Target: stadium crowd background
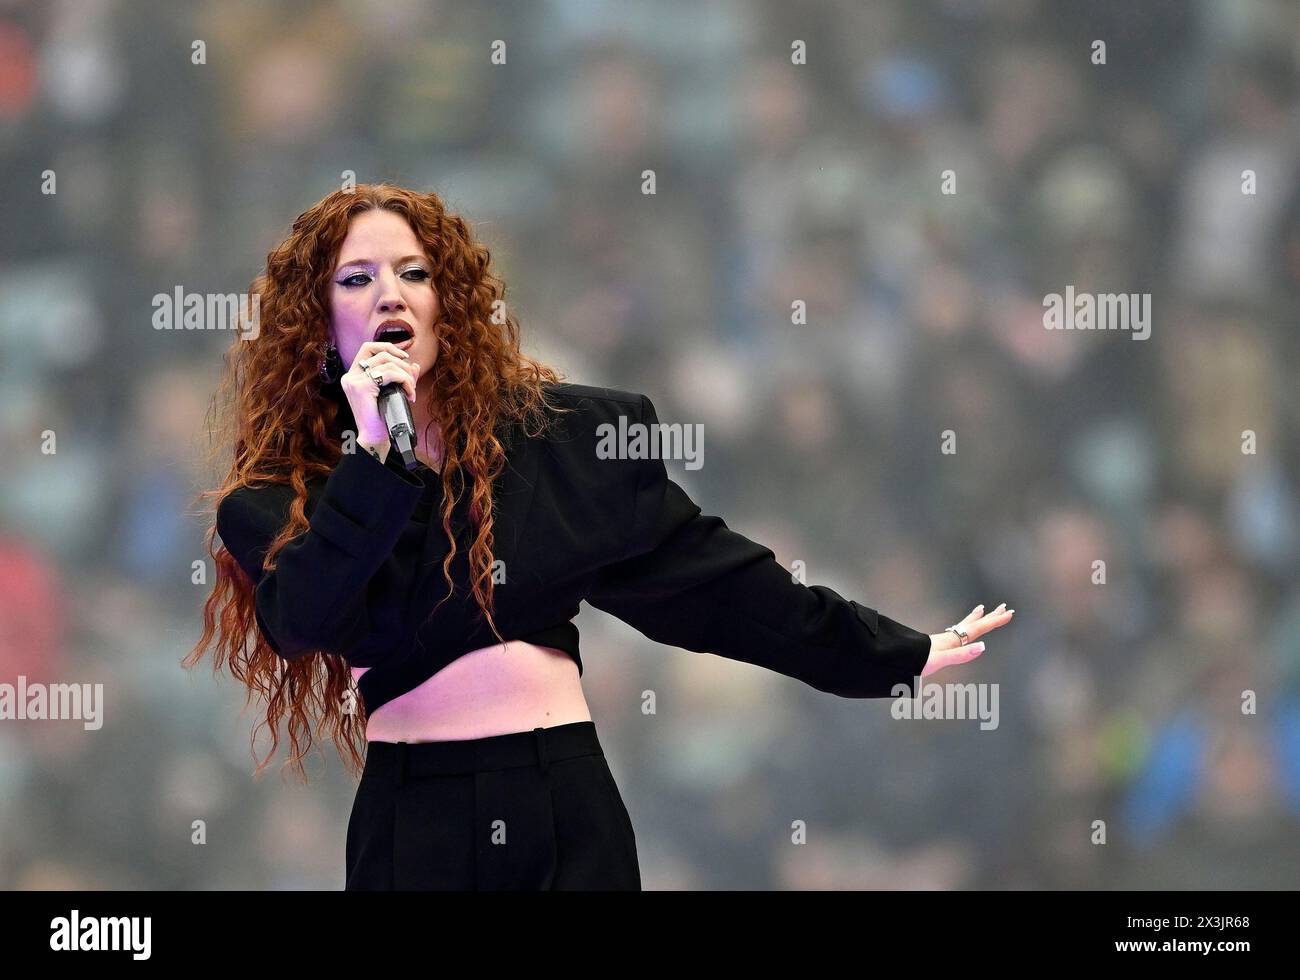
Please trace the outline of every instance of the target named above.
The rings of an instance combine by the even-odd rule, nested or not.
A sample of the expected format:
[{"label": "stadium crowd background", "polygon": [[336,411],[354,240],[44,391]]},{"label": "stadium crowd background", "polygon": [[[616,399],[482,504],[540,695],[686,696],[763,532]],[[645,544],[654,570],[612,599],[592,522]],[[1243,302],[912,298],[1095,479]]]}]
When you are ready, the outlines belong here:
[{"label": "stadium crowd background", "polygon": [[[980,660],[934,679],[998,685],[1000,722],[894,720],[887,701],[842,700],[748,665],[659,646],[598,610],[581,613],[587,700],[636,828],[646,888],[1277,888],[1300,882],[1300,668],[1297,327],[1300,304],[1300,6],[1281,0],[1059,3],[1005,0],[780,3],[228,2],[5,0],[0,22],[0,681],[104,683],[105,724],[0,720],[0,888],[338,888],[353,784],[328,743],[309,760],[313,783],[252,774],[249,734],[259,715],[233,680],[178,665],[198,637],[205,586],[191,581],[209,521],[192,496],[213,482],[202,466],[204,416],[231,334],[151,327],[155,293],[244,291],[296,214],[342,182],[342,173],[440,191],[489,244],[529,350],[574,381],[649,392],[663,420],[705,425],[705,467],[669,471],[703,507],[825,585],[930,633],[984,602],[1018,609]],[[1151,294],[1152,335],[1044,329],[1042,298],[1065,289]],[[794,298],[808,302],[808,323],[790,323]],[[791,64],[792,41],[806,41],[807,65]],[[957,454],[939,452],[945,429],[957,433]],[[507,64],[490,63],[493,41],[506,41]],[[206,821],[207,844],[191,843],[193,820]],[[43,171],[57,174],[57,194],[41,194]]]}]

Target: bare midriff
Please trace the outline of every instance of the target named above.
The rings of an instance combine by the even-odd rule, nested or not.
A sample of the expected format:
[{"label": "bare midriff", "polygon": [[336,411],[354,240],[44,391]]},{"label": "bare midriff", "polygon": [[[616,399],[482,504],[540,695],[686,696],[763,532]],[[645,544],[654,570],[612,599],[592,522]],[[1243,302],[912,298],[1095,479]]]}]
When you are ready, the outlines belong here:
[{"label": "bare midriff", "polygon": [[[419,742],[473,739],[591,720],[576,663],[569,654],[559,649],[513,640],[465,653],[417,687],[371,712],[367,721],[366,740],[388,742]],[[354,679],[361,677],[369,668],[352,668]]]}]

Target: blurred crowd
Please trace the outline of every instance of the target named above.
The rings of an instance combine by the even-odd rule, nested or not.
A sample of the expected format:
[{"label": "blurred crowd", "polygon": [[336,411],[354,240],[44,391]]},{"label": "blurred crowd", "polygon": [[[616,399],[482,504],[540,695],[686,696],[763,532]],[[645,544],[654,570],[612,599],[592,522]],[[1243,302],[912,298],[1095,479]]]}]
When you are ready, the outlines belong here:
[{"label": "blurred crowd", "polygon": [[[742,663],[662,647],[595,609],[580,614],[588,704],[636,828],[646,888],[1278,888],[1300,884],[1300,407],[1295,380],[1300,284],[1300,8],[1288,0],[1050,2],[1043,0],[608,3],[2,0],[0,41],[0,681],[104,683],[104,724],[0,720],[0,888],[339,888],[353,783],[328,742],[309,760],[310,786],[272,769],[255,781],[248,736],[262,714],[231,678],[183,668],[212,580],[202,541],[212,519],[193,500],[219,476],[205,467],[205,417],[231,333],[152,328],[155,293],[245,291],[297,214],[354,174],[440,193],[489,246],[529,352],[579,382],[649,393],[662,421],[705,425],[704,468],[668,467],[697,503],[821,583],[928,634],[1003,600],[1018,612],[977,661],[932,679],[998,685],[1000,722],[895,720],[888,701],[843,700]],[[1044,330],[1043,297],[1066,289],[1151,295],[1152,333]]]}]

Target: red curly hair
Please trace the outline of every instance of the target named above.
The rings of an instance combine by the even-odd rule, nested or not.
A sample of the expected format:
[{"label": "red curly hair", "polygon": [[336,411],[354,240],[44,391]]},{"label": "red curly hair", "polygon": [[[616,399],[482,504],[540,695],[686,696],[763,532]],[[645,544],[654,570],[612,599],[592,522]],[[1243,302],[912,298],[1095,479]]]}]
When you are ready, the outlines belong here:
[{"label": "red curly hair", "polygon": [[[518,324],[504,306],[504,283],[490,272],[490,251],[475,240],[467,223],[432,193],[419,193],[385,183],[333,192],[295,219],[290,235],[269,253],[265,270],[251,285],[260,302],[259,332],[252,340],[237,338],[225,354],[225,371],[209,410],[208,425],[216,456],[232,446],[234,455],[222,486],[201,492],[196,499],[215,498],[214,508],[234,489],[260,482],[287,483],[295,493],[287,524],[269,546],[263,568],[272,571],[278,550],[310,527],[305,512],[308,478],[327,475],[342,455],[343,431],[356,424],[345,398],[320,384],[317,371],[329,339],[328,281],[353,215],[382,208],[404,216],[433,264],[433,283],[443,312],[435,328],[439,352],[432,370],[428,408],[442,435],[443,527],[452,545],[442,567],[450,595],[456,542],[449,523],[467,472],[472,480],[470,518],[477,531],[469,553],[473,595],[498,639],[502,639],[492,617],[493,481],[505,467],[505,449],[496,436],[502,424],[545,427],[549,411],[563,411],[545,402],[542,384],[562,380],[556,371],[520,353]],[[255,620],[254,585],[224,546],[215,551],[215,520],[206,541],[216,569],[216,582],[203,608],[204,634],[181,666],[194,667],[215,639],[214,672],[228,663],[231,674],[266,699],[272,745],[255,772],[260,775],[280,744],[279,722],[286,717],[293,753],[289,763],[306,779],[301,761],[311,746],[312,719],[335,741],[345,765],[355,774],[363,768],[364,726],[353,707],[360,696],[344,657],[321,650],[289,662],[278,656],[261,635]]]}]

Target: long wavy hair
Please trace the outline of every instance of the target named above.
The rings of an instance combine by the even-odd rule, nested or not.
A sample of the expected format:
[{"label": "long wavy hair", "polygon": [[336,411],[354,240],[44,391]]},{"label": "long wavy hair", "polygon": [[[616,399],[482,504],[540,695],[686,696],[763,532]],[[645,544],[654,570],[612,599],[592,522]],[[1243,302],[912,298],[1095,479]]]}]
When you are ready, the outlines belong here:
[{"label": "long wavy hair", "polygon": [[[473,595],[498,639],[502,639],[493,619],[493,482],[506,466],[505,449],[499,437],[516,424],[529,436],[538,434],[561,409],[545,402],[543,384],[561,381],[561,374],[520,353],[518,324],[504,305],[505,284],[490,271],[490,252],[434,193],[418,193],[386,183],[331,193],[295,219],[290,234],[269,253],[265,270],[251,285],[260,305],[259,329],[253,339],[235,338],[225,355],[223,376],[209,408],[208,425],[215,473],[229,450],[234,450],[222,485],[199,493],[197,503],[213,498],[213,510],[232,490],[257,483],[285,483],[295,491],[287,523],[269,545],[262,569],[273,571],[278,550],[310,527],[305,511],[309,479],[327,476],[341,456],[344,432],[355,431],[355,419],[339,385],[323,386],[317,372],[329,339],[328,283],[352,217],[363,211],[382,208],[404,216],[430,259],[442,315],[434,327],[439,352],[431,371],[427,407],[442,435],[443,528],[452,543],[442,569],[452,595],[451,569],[457,546],[450,520],[468,475],[471,481],[469,517],[475,529],[469,556]],[[217,550],[215,520],[205,540],[216,570],[216,582],[203,607],[204,634],[181,664],[188,669],[214,644],[214,673],[224,666],[247,687],[246,705],[256,692],[266,700],[266,717],[251,736],[255,761],[257,733],[263,725],[271,729],[272,745],[255,770],[259,776],[280,745],[280,721],[287,719],[293,766],[306,781],[301,761],[311,747],[311,723],[334,740],[344,763],[355,775],[363,767],[365,734],[350,667],[342,656],[321,650],[287,662],[268,645],[255,624],[254,584],[223,545]]]}]

